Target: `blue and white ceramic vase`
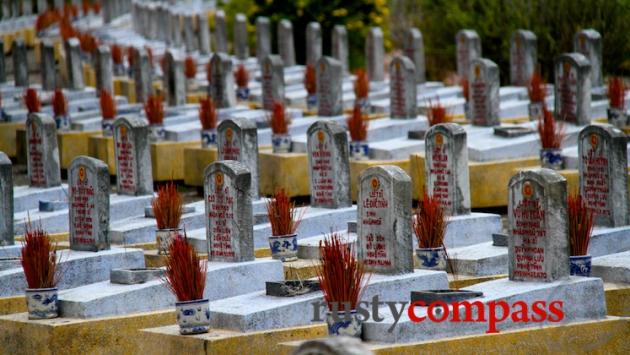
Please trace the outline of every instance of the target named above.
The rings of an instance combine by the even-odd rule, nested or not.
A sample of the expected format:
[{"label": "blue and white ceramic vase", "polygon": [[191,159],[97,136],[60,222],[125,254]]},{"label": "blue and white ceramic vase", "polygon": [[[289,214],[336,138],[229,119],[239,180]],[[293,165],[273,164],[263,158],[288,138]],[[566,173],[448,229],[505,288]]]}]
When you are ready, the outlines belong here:
[{"label": "blue and white ceramic vase", "polygon": [[607,111],[608,122],[612,125],[620,129],[622,129],[627,126],[628,122],[628,117],[623,113],[625,112],[621,109],[615,108],[608,108]]},{"label": "blue and white ceramic vase", "polygon": [[360,106],[362,115],[363,114],[369,114],[370,108],[370,102],[368,97],[364,97],[366,98],[360,98],[356,100],[356,104]]},{"label": "blue and white ceramic vase", "polygon": [[288,134],[272,134],[272,149],[273,153],[286,153],[290,152],[291,148],[291,136]]},{"label": "blue and white ceramic vase", "polygon": [[564,164],[562,154],[562,150],[554,148],[547,149],[545,148],[540,150],[540,158],[542,167],[554,170],[561,170]]},{"label": "blue and white ceramic vase", "polygon": [[209,331],[210,323],[209,299],[200,299],[190,301],[176,302],[176,310],[177,322],[180,328],[180,334],[185,335],[205,333]]},{"label": "blue and white ceramic vase", "polygon": [[332,311],[328,311],[326,315],[326,320],[328,328],[328,332],[329,336],[347,336],[361,338],[362,334],[362,321],[357,316],[356,309],[349,312],[341,311],[337,312],[336,320]]},{"label": "blue and white ceramic vase", "polygon": [[542,120],[543,116],[543,104],[541,103],[531,103],[528,106],[529,121],[537,121]]},{"label": "blue and white ceramic vase", "polygon": [[165,140],[166,134],[163,124],[150,124],[149,127],[149,135],[150,141],[155,142],[161,141]]},{"label": "blue and white ceramic vase", "polygon": [[71,123],[69,115],[64,115],[60,116],[55,116],[55,121],[57,130],[62,132],[66,132],[70,130],[71,128]]},{"label": "blue and white ceramic vase", "polygon": [[591,271],[591,255],[583,255],[581,256],[570,256],[570,275],[579,276],[590,277]]},{"label": "blue and white ceramic vase", "polygon": [[216,146],[217,144],[217,132],[216,127],[215,129],[203,130],[201,132],[201,138],[202,148],[207,148],[211,146]]},{"label": "blue and white ceramic vase", "polygon": [[109,137],[113,136],[113,124],[114,120],[112,119],[103,119],[102,122],[102,132],[104,137]]},{"label": "blue and white ceramic vase", "polygon": [[439,247],[435,248],[420,248],[416,249],[416,255],[420,262],[420,268],[424,269],[444,271],[447,267],[447,257],[446,252],[444,247]]},{"label": "blue and white ceramic vase", "polygon": [[175,229],[160,229],[156,230],[156,242],[158,253],[158,255],[164,255],[168,254],[169,247],[173,239],[178,235],[182,235],[182,228],[177,228]]},{"label": "blue and white ceramic vase", "polygon": [[58,317],[58,288],[53,288],[31,289],[26,289],[25,293],[29,319],[50,319]]},{"label": "blue and white ceramic vase", "polygon": [[350,153],[350,158],[354,160],[369,160],[369,146],[367,141],[350,141],[349,145]]},{"label": "blue and white ceramic vase", "polygon": [[245,101],[249,99],[249,95],[250,91],[248,87],[238,87],[236,91],[236,95],[238,100]]},{"label": "blue and white ceramic vase", "polygon": [[307,95],[306,102],[307,100],[307,110],[311,111],[317,109],[317,102],[318,102],[316,93],[312,95]]},{"label": "blue and white ceramic vase", "polygon": [[271,251],[271,255],[273,259],[280,260],[284,262],[297,260],[297,253],[298,249],[297,238],[297,233],[279,236],[269,236],[269,243]]}]

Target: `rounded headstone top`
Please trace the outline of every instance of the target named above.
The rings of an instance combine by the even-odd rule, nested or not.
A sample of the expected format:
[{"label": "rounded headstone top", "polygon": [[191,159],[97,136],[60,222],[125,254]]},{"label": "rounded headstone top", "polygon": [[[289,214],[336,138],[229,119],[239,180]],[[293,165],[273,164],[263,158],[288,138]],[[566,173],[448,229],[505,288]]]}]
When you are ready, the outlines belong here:
[{"label": "rounded headstone top", "polygon": [[72,160],[69,170],[73,170],[77,165],[85,165],[96,168],[97,169],[106,169],[108,172],[108,166],[103,161],[87,156],[78,156]]},{"label": "rounded headstone top", "polygon": [[593,39],[599,39],[601,38],[601,34],[596,30],[591,28],[589,29],[585,29],[577,32],[576,35],[577,36],[581,35],[585,35]]},{"label": "rounded headstone top", "polygon": [[499,69],[498,68],[497,64],[493,61],[489,59],[485,58],[475,58],[471,60],[471,67],[470,65],[471,70],[474,70],[474,66],[477,64],[481,64],[486,68],[491,68],[489,69],[495,68]]},{"label": "rounded headstone top", "polygon": [[0,165],[12,165],[12,163],[10,159],[4,152],[0,151]]},{"label": "rounded headstone top", "polygon": [[228,119],[222,120],[217,127],[217,131],[222,131],[226,127],[235,126],[243,130],[251,129],[256,130],[257,128],[256,124],[252,121],[245,118],[236,117]]},{"label": "rounded headstone top", "polygon": [[627,137],[624,132],[613,126],[607,125],[592,124],[586,126],[581,130],[580,130],[579,134],[580,140],[585,135],[594,132],[608,135],[612,138],[622,138],[627,141]]},{"label": "rounded headstone top", "polygon": [[374,36],[383,37],[383,32],[381,28],[379,27],[371,27],[369,30],[369,35]]},{"label": "rounded headstone top", "polygon": [[460,125],[456,123],[449,122],[447,123],[442,123],[432,126],[427,130],[426,135],[427,137],[435,131],[448,132],[451,135],[466,134],[466,130]]},{"label": "rounded headstone top", "polygon": [[314,22],[309,22],[307,26],[307,30],[320,30],[321,28],[319,22],[318,22],[312,21]]},{"label": "rounded headstone top", "polygon": [[338,123],[334,121],[322,120],[318,120],[309,126],[307,130],[307,137],[310,137],[315,131],[322,130],[328,131],[331,135],[342,134],[340,133],[346,134],[346,130]]},{"label": "rounded headstone top", "polygon": [[567,60],[572,62],[574,64],[581,67],[589,67],[590,69],[590,62],[587,57],[580,53],[576,52],[572,52],[570,53],[564,53],[556,57],[555,61],[556,65],[557,65],[562,62]]},{"label": "rounded headstone top", "polygon": [[114,120],[113,127],[117,127],[120,125],[125,124],[131,127],[147,127],[147,121],[137,116],[120,116]]},{"label": "rounded headstone top", "polygon": [[207,177],[211,174],[217,171],[228,173],[232,176],[243,175],[251,175],[250,171],[245,164],[238,161],[230,160],[224,160],[222,161],[216,161],[205,168],[204,173],[204,177],[208,178]]},{"label": "rounded headstone top", "polygon": [[566,178],[564,177],[554,170],[545,168],[536,168],[538,169],[525,170],[519,172],[510,179],[508,186],[510,188],[518,182],[525,179],[533,180],[543,185],[555,183],[559,183],[566,182]]},{"label": "rounded headstone top", "polygon": [[415,69],[415,65],[411,59],[409,57],[400,55],[396,55],[391,61],[390,66],[390,70],[394,70],[392,69],[397,65],[402,65],[402,67],[406,70],[410,70]]},{"label": "rounded headstone top", "polygon": [[56,130],[56,124],[54,119],[49,115],[44,113],[37,112],[33,112],[28,114],[26,122],[26,126],[28,127],[32,121],[35,121],[41,124],[52,125],[54,125]]},{"label": "rounded headstone top", "polygon": [[538,39],[537,38],[535,34],[532,31],[523,29],[518,29],[512,33],[512,38],[514,38],[518,36],[520,36],[525,39],[534,40]]},{"label": "rounded headstone top", "polygon": [[475,30],[469,29],[463,29],[459,31],[458,31],[456,35],[456,37],[465,36],[463,37],[472,38],[479,38],[479,36]]},{"label": "rounded headstone top", "polygon": [[256,24],[269,24],[270,22],[269,18],[267,17],[262,16],[258,16],[256,19]]},{"label": "rounded headstone top", "polygon": [[365,177],[372,175],[385,175],[390,177],[393,179],[400,181],[406,181],[411,182],[411,178],[403,169],[398,166],[392,165],[381,165],[377,166],[374,166],[367,169],[361,174],[360,180],[363,181]]}]

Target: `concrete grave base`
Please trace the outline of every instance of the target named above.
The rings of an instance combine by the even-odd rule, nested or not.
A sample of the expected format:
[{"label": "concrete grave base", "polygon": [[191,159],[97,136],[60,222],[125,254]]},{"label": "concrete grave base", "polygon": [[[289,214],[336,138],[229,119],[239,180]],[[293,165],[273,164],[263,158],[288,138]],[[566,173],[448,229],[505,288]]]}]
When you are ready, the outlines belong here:
[{"label": "concrete grave base", "polygon": [[[42,212],[38,210],[29,210],[14,214],[15,221],[15,233],[19,235],[24,233],[29,217],[31,221],[41,225],[48,233],[55,233],[64,232],[69,230],[69,222],[68,209],[64,209],[50,212]],[[110,223],[131,216],[144,214],[144,207],[150,204],[153,197],[152,195],[136,196],[131,196],[112,194],[110,197]]]},{"label": "concrete grave base", "polygon": [[[14,187],[14,213],[17,214],[17,213],[38,208],[40,200],[60,200],[67,201],[68,195],[68,188],[67,184],[63,184],[60,186],[44,188],[25,186],[18,186]],[[34,221],[36,220],[32,219],[30,220]]]},{"label": "concrete grave base", "polygon": [[[489,275],[506,274],[508,270],[508,252],[507,247],[503,247],[493,246],[491,241],[459,248],[446,249],[457,273],[468,275],[482,276]],[[602,228],[598,227],[594,228],[589,245],[589,255],[596,257],[622,252],[630,249],[630,226],[610,228]]]},{"label": "concrete grave base", "polygon": [[630,283],[630,251],[618,253],[592,258],[592,265],[591,276],[602,278],[605,282],[618,283]]},{"label": "concrete grave base", "polygon": [[[144,255],[142,250],[138,249],[125,249],[112,247],[113,249],[96,252],[90,252],[67,250],[57,252],[61,273],[60,279],[58,287],[61,290],[110,279],[110,270],[116,268],[139,268],[144,267]],[[23,294],[27,286],[24,274],[21,267],[0,271],[0,296],[10,296]]]},{"label": "concrete grave base", "polygon": [[[210,318],[212,327],[246,332],[282,328],[312,324],[314,310],[312,303],[323,301],[323,293],[319,291],[293,297],[280,297],[268,296],[262,291],[216,301],[210,303]],[[372,274],[368,284],[362,296],[362,300],[371,300],[373,296],[378,295],[380,302],[407,300],[411,290],[448,288],[447,273],[422,270],[417,270],[413,273],[394,275]],[[324,319],[325,307],[321,307],[322,320]]]},{"label": "concrete grave base", "polygon": [[[450,217],[447,226],[444,239],[444,243],[447,248],[452,248],[466,246],[484,242],[492,239],[492,234],[500,232],[502,227],[501,222],[501,215],[474,212],[467,215],[462,215]],[[417,241],[414,237],[414,245],[417,245]]]},{"label": "concrete grave base", "polygon": [[21,242],[17,241],[16,240],[14,245],[2,246],[0,246],[0,258],[6,258],[19,257],[21,253],[22,246]]},{"label": "concrete grave base", "polygon": [[[542,300],[548,303],[558,300],[563,302],[564,319],[556,323],[547,320],[540,322],[513,322],[512,317],[508,317],[502,322],[496,322],[496,329],[501,331],[588,320],[602,319],[606,317],[606,307],[602,280],[597,278],[572,277],[567,279],[544,283],[511,281],[507,279],[500,279],[473,285],[466,289],[473,291],[482,291],[484,296],[470,300],[479,301],[485,305],[486,321],[474,322],[451,322],[453,307],[449,306],[448,320],[443,322],[432,322],[428,317],[425,321],[416,323],[411,321],[406,310],[397,324],[389,331],[394,323],[393,317],[388,309],[383,308],[379,314],[386,319],[382,322],[368,321],[363,324],[363,340],[391,343],[405,343],[438,339],[459,336],[485,334],[488,328],[489,302],[505,301],[511,308],[515,302],[522,301],[528,305],[528,317],[532,317],[533,313],[531,309],[533,302]],[[426,318],[428,307],[415,307],[415,316]],[[466,317],[465,307],[461,306],[458,311],[462,320]],[[477,307],[473,307],[472,318],[477,319]],[[499,306],[496,315],[498,319],[503,315]],[[516,307],[517,311],[522,307]]]},{"label": "concrete grave base", "polygon": [[[61,291],[59,295],[59,305],[61,317],[76,318],[88,318],[119,315],[153,311],[173,307],[177,300],[161,279],[155,279],[144,283],[130,285],[114,284],[109,281],[105,281]],[[283,269],[281,261],[271,260],[255,260],[241,263],[209,262],[206,277],[206,285],[204,296],[211,301],[257,291],[265,288],[265,280],[283,280]]]}]

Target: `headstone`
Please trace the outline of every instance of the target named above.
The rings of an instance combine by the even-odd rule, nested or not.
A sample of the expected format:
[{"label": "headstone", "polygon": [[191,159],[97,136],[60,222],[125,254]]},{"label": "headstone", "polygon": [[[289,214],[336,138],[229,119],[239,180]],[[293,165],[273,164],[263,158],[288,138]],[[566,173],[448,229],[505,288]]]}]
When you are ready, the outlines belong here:
[{"label": "headstone", "polygon": [[111,53],[109,45],[102,45],[97,48],[96,59],[96,84],[97,94],[104,90],[110,93],[114,93],[113,86],[113,65]]},{"label": "headstone", "polygon": [[206,13],[201,13],[196,15],[197,20],[199,45],[198,46],[201,55],[206,55],[210,54],[211,42],[210,32],[208,18]]},{"label": "headstone", "polygon": [[400,118],[415,119],[417,115],[417,90],[414,64],[407,56],[395,56],[390,63],[390,118]]},{"label": "headstone", "polygon": [[181,18],[180,14],[176,12],[172,12],[170,16],[171,34],[171,42],[174,47],[182,47],[182,31]]},{"label": "headstone", "polygon": [[163,87],[167,97],[168,106],[178,106],[186,104],[186,81],[184,69],[184,61],[181,57],[180,53],[175,50],[171,50],[167,49],[164,56]]},{"label": "headstone", "polygon": [[217,10],[215,13],[214,23],[215,35],[215,52],[224,53],[228,54],[227,25],[224,10]]},{"label": "headstone", "polygon": [[475,30],[460,30],[456,36],[457,73],[461,77],[465,77],[469,75],[470,69],[470,65],[473,59],[482,57],[481,42],[479,37]]},{"label": "headstone", "polygon": [[330,57],[323,56],[318,61],[316,67],[318,116],[337,116],[343,114],[342,90],[343,68],[340,62]]},{"label": "headstone", "polygon": [[134,56],[134,71],[133,69],[135,84],[136,98],[136,102],[144,103],[152,93],[152,68],[148,54],[145,49],[141,47],[142,48],[134,48],[133,54]]},{"label": "headstone", "polygon": [[234,48],[235,56],[240,60],[246,60],[249,56],[249,49],[247,27],[247,18],[243,13],[239,13],[235,15],[234,30]]},{"label": "headstone", "polygon": [[215,53],[211,59],[211,71],[210,94],[218,108],[233,107],[236,103],[236,96],[234,86],[234,77],[232,71],[232,60],[226,53]]},{"label": "headstone", "polygon": [[583,55],[578,53],[569,53],[558,56],[555,60],[554,111],[556,119],[580,125],[585,125],[590,123],[591,97],[591,77],[590,73],[591,69],[588,59]]},{"label": "headstone", "polygon": [[404,55],[413,61],[415,68],[415,76],[416,84],[421,84],[426,82],[425,57],[422,33],[416,28],[410,28],[405,33],[404,38],[403,49]]},{"label": "headstone", "polygon": [[250,191],[252,183],[252,177],[247,167],[240,162],[227,160],[214,162],[205,169],[204,176],[204,194],[206,217],[206,235],[208,246],[208,260],[213,261],[241,262],[254,260],[254,247],[252,201]]},{"label": "headstone", "polygon": [[197,50],[197,40],[195,28],[194,23],[194,15],[190,14],[183,15],[184,39],[185,47],[187,52],[192,52]]},{"label": "headstone", "polygon": [[279,55],[268,55],[261,61],[262,81],[262,93],[263,109],[272,111],[274,102],[284,103],[284,94],[285,90],[284,75],[284,68],[282,60]]},{"label": "headstone", "polygon": [[600,33],[593,29],[585,29],[576,33],[574,39],[574,51],[582,54],[589,60],[591,67],[591,84],[595,87],[604,86],[602,72],[602,42]]},{"label": "headstone", "polygon": [[330,121],[316,121],[307,129],[307,152],[309,164],[311,206],[335,209],[352,205],[349,159],[349,148],[346,130],[337,123]]},{"label": "headstone", "polygon": [[349,72],[349,54],[348,37],[346,27],[343,25],[336,25],[333,27],[332,38],[332,57],[336,59],[342,63],[343,68],[344,72]]},{"label": "headstone", "polygon": [[509,279],[515,281],[529,281],[548,282],[569,277],[569,245],[566,202],[567,196],[567,184],[566,179],[556,172],[549,169],[524,170],[510,179],[508,190],[509,198],[508,205],[508,259]]},{"label": "headstone", "polygon": [[489,59],[481,58],[476,58],[470,62],[470,71],[468,78],[470,97],[470,110],[473,125],[482,126],[500,126],[499,107],[500,100],[499,95],[500,80],[499,82],[499,69],[497,65]]},{"label": "headstone", "polygon": [[629,225],[628,206],[627,139],[622,131],[610,126],[589,125],[580,131],[578,141],[578,167],[580,182],[580,192],[587,205],[594,212],[594,224],[599,226],[612,227]]},{"label": "headstone", "polygon": [[110,178],[107,165],[102,161],[86,156],[78,156],[71,163],[68,174],[69,196],[69,202],[70,250],[95,251],[110,249],[109,234],[109,212],[110,208],[109,187]]},{"label": "headstone", "polygon": [[0,84],[4,83],[7,81],[6,74],[6,61],[4,49],[4,40],[1,36],[0,39],[0,50],[1,48],[0,52]]},{"label": "headstone", "polygon": [[117,178],[117,194],[122,195],[138,196],[141,195],[148,195],[153,193],[152,165],[149,141],[149,130],[147,122],[135,116],[131,117],[120,117],[114,121],[113,127],[114,137],[114,144]]},{"label": "headstone", "polygon": [[467,134],[463,127],[454,123],[446,123],[433,126],[425,134],[425,164],[426,184],[429,194],[438,199],[442,207],[448,216],[464,215],[469,214],[471,205],[470,196],[467,139]]},{"label": "headstone", "polygon": [[256,18],[256,55],[259,62],[263,60],[268,54],[271,54],[271,40],[270,23],[269,18],[260,16]]},{"label": "headstone", "polygon": [[83,69],[81,61],[81,53],[80,44],[78,39],[73,37],[67,40],[65,44],[66,66],[68,78],[68,88],[72,90],[83,90],[85,86],[83,76]]},{"label": "headstone", "polygon": [[293,29],[291,21],[286,19],[282,19],[282,20],[278,22],[277,32],[278,50],[280,56],[283,62],[286,67],[294,66],[296,64],[295,55],[295,47],[293,35]]},{"label": "headstone", "polygon": [[14,213],[13,190],[12,168],[12,164],[10,159],[4,152],[0,152],[0,246],[14,245],[14,232],[13,223]]},{"label": "headstone", "polygon": [[25,125],[26,129],[27,157],[27,167],[30,184],[29,185],[33,187],[52,187],[61,185],[59,150],[58,148],[56,124],[53,118],[47,115],[36,113],[32,113],[28,115]]},{"label": "headstone", "polygon": [[399,166],[384,165],[367,168],[359,177],[358,208],[358,229],[357,234],[358,246],[358,257],[370,271],[385,274],[397,274],[414,272],[411,217],[412,203],[411,191],[412,187],[410,177]]},{"label": "headstone", "polygon": [[25,87],[29,85],[28,63],[27,58],[27,50],[23,39],[18,38],[13,41],[12,50],[12,58],[13,62],[14,74],[15,86],[21,87]]},{"label": "headstone", "polygon": [[513,33],[510,40],[510,74],[511,84],[515,86],[528,86],[532,76],[535,72],[537,61],[537,37],[533,32],[521,29],[514,32]]},{"label": "headstone", "polygon": [[323,53],[322,50],[322,43],[321,28],[319,22],[311,22],[307,24],[306,33],[306,65],[315,65],[319,60]]},{"label": "headstone", "polygon": [[219,124],[217,129],[218,137],[218,160],[231,160],[238,161],[244,164],[251,174],[252,185],[250,190],[252,199],[257,199],[259,194],[258,185],[258,145],[256,124],[254,122],[244,118],[225,119]]},{"label": "headstone", "polygon": [[54,53],[54,46],[53,42],[49,39],[42,39],[40,45],[41,65],[42,85],[42,89],[46,91],[50,91],[54,90],[57,86],[56,69],[56,65]]},{"label": "headstone", "polygon": [[369,29],[365,45],[366,67],[369,80],[379,82],[384,80],[384,60],[385,58],[384,41],[383,33],[380,27],[374,27]]}]

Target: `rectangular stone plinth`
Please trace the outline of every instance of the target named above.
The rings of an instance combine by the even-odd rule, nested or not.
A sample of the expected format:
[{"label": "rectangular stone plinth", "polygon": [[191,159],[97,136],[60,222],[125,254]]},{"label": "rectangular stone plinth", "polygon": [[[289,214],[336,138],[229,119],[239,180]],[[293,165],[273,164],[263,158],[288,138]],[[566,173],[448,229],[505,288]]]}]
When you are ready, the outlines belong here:
[{"label": "rectangular stone plinth", "polygon": [[[540,300],[551,302],[555,300],[563,301],[564,319],[558,323],[568,323],[578,321],[603,319],[606,315],[606,308],[604,296],[604,289],[602,280],[597,278],[573,277],[567,279],[544,283],[511,281],[507,279],[500,279],[469,286],[467,290],[483,292],[483,296],[473,300],[485,304],[485,315],[489,314],[488,303],[494,301],[505,301],[510,306],[518,301],[526,302],[530,315],[533,302]],[[380,315],[386,319],[382,322],[368,321],[363,324],[363,336],[365,340],[392,343],[403,343],[423,341],[459,336],[484,334],[488,328],[488,322],[433,322],[427,318],[425,321],[416,323],[410,320],[406,308],[397,324],[391,331],[387,331],[394,323],[393,317],[388,309],[381,308]],[[496,323],[497,330],[502,331],[556,324],[548,321],[548,317],[545,321],[535,323],[513,322],[510,316],[505,321]],[[427,317],[427,307],[415,307],[415,315],[419,317]],[[465,310],[463,306],[458,309],[461,319],[465,319]],[[473,307],[472,317],[477,318],[477,307]],[[453,311],[450,305],[449,310],[449,320]]]},{"label": "rectangular stone plinth", "polygon": [[605,282],[622,283],[630,283],[630,251],[623,252],[592,258],[592,265],[591,276],[602,278]]},{"label": "rectangular stone plinth", "polygon": [[[59,295],[59,306],[62,317],[75,318],[89,318],[130,314],[134,313],[154,311],[174,307],[176,299],[161,279],[155,279],[145,283],[130,285],[113,284],[108,281],[101,282],[61,291]],[[206,285],[204,297],[211,301],[239,295],[264,289],[266,280],[283,280],[282,262],[275,260],[256,260],[254,261],[237,263],[217,262],[209,262],[206,277]]]},{"label": "rectangular stone plinth", "polygon": [[[323,293],[320,291],[294,297],[282,297],[266,296],[263,291],[211,302],[210,306],[212,327],[242,331],[247,332],[312,324],[313,310],[312,302],[323,301]],[[417,270],[413,273],[394,275],[373,274],[363,294],[362,299],[371,300],[373,296],[378,295],[381,302],[396,301],[408,298],[410,290],[421,289],[441,289],[449,286],[445,272]],[[320,309],[324,315],[325,308]]]},{"label": "rectangular stone plinth", "polygon": [[[66,250],[58,252],[58,259],[60,263],[61,270],[61,275],[58,287],[61,290],[101,281],[109,279],[110,270],[114,268],[137,268],[144,267],[144,258],[142,250],[138,249],[125,249],[112,247],[112,249],[95,252],[89,252]],[[10,296],[23,294],[27,286],[22,268],[7,269],[9,270],[0,271],[0,296]]]},{"label": "rectangular stone plinth", "polygon": [[14,213],[22,212],[27,210],[38,209],[40,200],[57,201],[62,201],[67,200],[68,192],[68,188],[67,184],[62,184],[61,186],[51,187],[41,187],[19,186],[14,186]]}]

